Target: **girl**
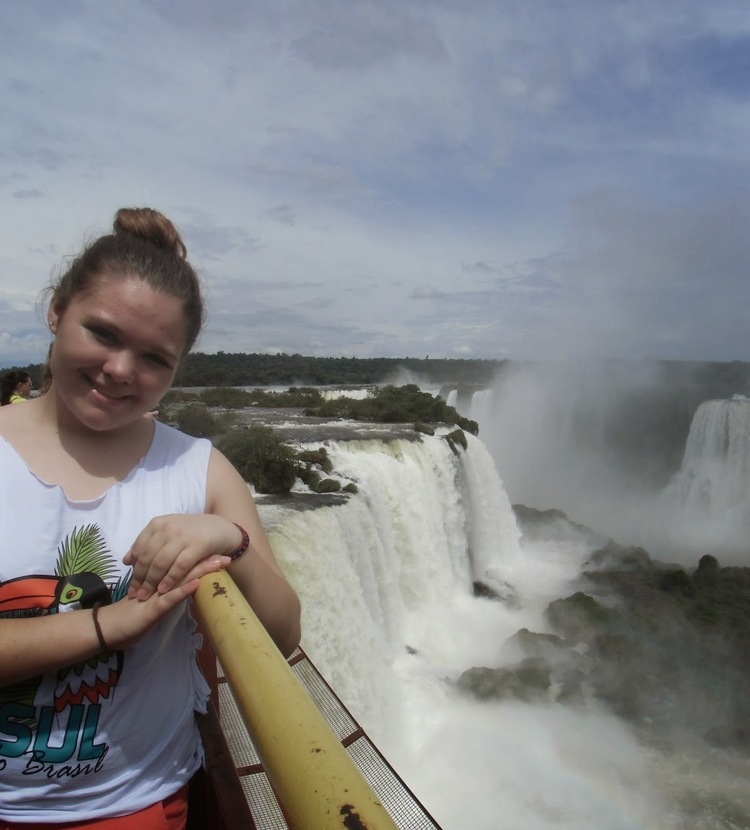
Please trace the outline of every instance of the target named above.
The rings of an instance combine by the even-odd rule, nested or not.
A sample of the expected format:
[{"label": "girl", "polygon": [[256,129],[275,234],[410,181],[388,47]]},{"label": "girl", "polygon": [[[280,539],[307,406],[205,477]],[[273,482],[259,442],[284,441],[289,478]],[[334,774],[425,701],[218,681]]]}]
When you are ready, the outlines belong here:
[{"label": "girl", "polygon": [[31,376],[25,370],[9,370],[0,379],[0,405],[6,405],[24,402],[30,397],[33,386]]},{"label": "girl", "polygon": [[264,533],[249,488],[225,457],[204,440],[193,439],[147,416],[170,387],[181,359],[195,343],[205,315],[198,280],[176,228],[159,212],[146,208],[118,210],[113,232],[92,242],[51,289],[47,320],[54,339],[50,353],[48,393],[21,406],[0,410],[0,526],[20,529],[0,551],[0,828],[183,828],[186,784],[203,760],[193,712],[205,708],[207,688],[195,664],[195,636],[187,602],[204,574],[226,567],[283,653],[290,654],[301,637],[299,599],[280,571]]}]

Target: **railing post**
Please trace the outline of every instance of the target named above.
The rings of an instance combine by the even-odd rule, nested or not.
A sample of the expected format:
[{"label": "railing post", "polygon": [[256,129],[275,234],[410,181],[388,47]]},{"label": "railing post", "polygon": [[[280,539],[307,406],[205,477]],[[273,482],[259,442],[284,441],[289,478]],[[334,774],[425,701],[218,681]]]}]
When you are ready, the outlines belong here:
[{"label": "railing post", "polygon": [[194,598],[204,631],[208,634],[270,782],[276,792],[291,830],[332,830],[339,827],[348,830],[396,830],[395,824],[286,661],[229,575],[222,571],[204,576]]}]

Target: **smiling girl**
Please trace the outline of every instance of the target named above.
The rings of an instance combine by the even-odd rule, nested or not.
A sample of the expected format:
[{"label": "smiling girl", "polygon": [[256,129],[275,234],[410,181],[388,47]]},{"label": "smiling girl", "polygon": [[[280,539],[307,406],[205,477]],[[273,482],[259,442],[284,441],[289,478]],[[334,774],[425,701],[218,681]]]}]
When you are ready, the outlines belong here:
[{"label": "smiling girl", "polygon": [[291,654],[300,639],[300,602],[274,560],[248,486],[224,456],[203,439],[193,439],[148,416],[171,385],[180,362],[198,337],[205,313],[198,280],[176,228],[161,213],[147,208],[119,210],[111,233],[94,240],[74,261],[50,291],[47,321],[54,339],[49,360],[49,392],[23,406],[0,409],[0,526],[22,528],[0,551],[0,828],[183,828],[186,785],[203,758],[193,711],[204,709],[208,690],[195,664],[196,639],[188,602],[203,575],[226,567],[283,653]]}]

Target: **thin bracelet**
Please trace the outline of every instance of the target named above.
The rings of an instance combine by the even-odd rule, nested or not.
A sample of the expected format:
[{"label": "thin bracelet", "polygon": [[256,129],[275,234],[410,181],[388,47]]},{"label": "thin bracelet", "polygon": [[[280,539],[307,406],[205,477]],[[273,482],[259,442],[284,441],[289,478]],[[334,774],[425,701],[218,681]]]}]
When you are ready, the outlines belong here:
[{"label": "thin bracelet", "polygon": [[101,651],[110,651],[110,650],[105,640],[98,618],[98,612],[102,603],[96,602],[92,609],[92,613],[93,621]]},{"label": "thin bracelet", "polygon": [[240,531],[242,535],[241,543],[235,550],[228,554],[227,554],[232,562],[245,553],[250,543],[249,537],[245,529],[238,524],[233,522],[233,523]]}]

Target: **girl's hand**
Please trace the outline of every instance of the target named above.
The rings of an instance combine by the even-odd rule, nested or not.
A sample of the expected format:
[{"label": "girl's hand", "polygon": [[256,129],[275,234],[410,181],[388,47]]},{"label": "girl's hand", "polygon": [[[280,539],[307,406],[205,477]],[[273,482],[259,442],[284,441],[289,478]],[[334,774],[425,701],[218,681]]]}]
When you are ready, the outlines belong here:
[{"label": "girl's hand", "polygon": [[176,587],[226,567],[231,560],[228,555],[241,543],[241,533],[232,522],[220,516],[209,514],[174,514],[153,518],[138,536],[123,560],[126,565],[131,565],[133,569],[128,597],[146,600],[155,592],[164,594]]},{"label": "girl's hand", "polygon": [[126,597],[110,605],[99,608],[99,621],[104,639],[109,649],[113,651],[131,647],[140,641],[150,629],[170,611],[197,591],[200,579],[192,579],[164,594],[154,593],[146,600],[142,601],[132,598]]}]

